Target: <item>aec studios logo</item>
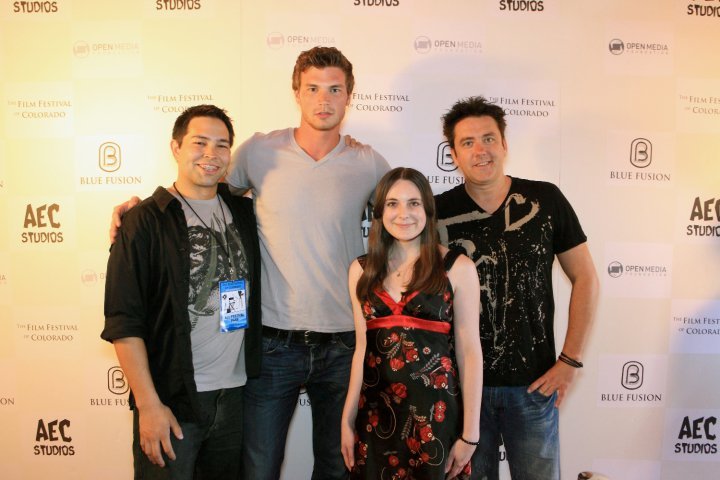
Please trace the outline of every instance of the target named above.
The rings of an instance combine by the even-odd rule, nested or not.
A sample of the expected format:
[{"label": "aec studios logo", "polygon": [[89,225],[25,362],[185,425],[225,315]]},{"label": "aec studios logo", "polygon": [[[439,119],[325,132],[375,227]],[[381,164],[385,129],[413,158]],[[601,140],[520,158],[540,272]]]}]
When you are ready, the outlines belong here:
[{"label": "aec studios logo", "polygon": [[702,455],[717,454],[718,450],[717,445],[718,424],[716,416],[700,416],[700,417],[685,415],[682,420],[677,433],[677,441],[673,447],[674,454],[698,454]]},{"label": "aec studios logo", "polygon": [[720,5],[709,5],[706,3],[715,1],[720,3],[720,0],[704,0],[705,4],[706,5],[702,5],[694,3],[689,3],[687,6],[686,14],[690,16],[715,17],[720,17]]},{"label": "aec studios logo", "polygon": [[720,198],[703,198],[698,196],[694,200],[689,218],[691,223],[686,225],[686,235],[693,237],[713,237],[720,238]]},{"label": "aec studios logo", "polygon": [[52,420],[38,419],[36,430],[34,450],[34,455],[39,456],[71,456],[75,455],[75,450],[72,444],[72,438],[70,433],[71,421],[67,419],[54,419]]},{"label": "aec studios logo", "polygon": [[392,7],[399,6],[399,0],[353,0],[353,5],[356,6],[369,6],[367,7],[379,6]]},{"label": "aec studios logo", "polygon": [[542,12],[544,8],[543,0],[500,0],[499,5],[499,11],[510,11],[515,12],[519,11],[526,12]]},{"label": "aec studios logo", "polygon": [[[451,173],[458,169],[452,158],[450,150],[451,148],[448,142],[444,141],[437,146],[436,153],[436,167],[443,172]],[[456,174],[451,175],[427,175],[427,178],[430,184],[450,186],[458,185],[464,182],[462,175]]]},{"label": "aec studios logo", "polygon": [[200,0],[156,0],[155,5],[155,9],[158,10],[176,11],[189,10],[197,10],[201,9],[202,5]]},{"label": "aec studios logo", "polygon": [[54,13],[58,12],[58,1],[15,1],[13,4],[13,12],[16,13],[30,14],[37,13]]},{"label": "aec studios logo", "polygon": [[630,41],[625,41],[618,38],[612,38],[608,44],[608,49],[611,54],[616,55],[669,55],[669,48],[668,44],[661,42],[654,42],[638,41],[634,40]]},{"label": "aec studios logo", "polygon": [[60,205],[54,203],[38,205],[28,204],[27,203],[21,236],[21,242],[25,244],[30,243],[35,244],[42,243],[49,244],[62,243],[64,239],[63,236],[60,211]]}]

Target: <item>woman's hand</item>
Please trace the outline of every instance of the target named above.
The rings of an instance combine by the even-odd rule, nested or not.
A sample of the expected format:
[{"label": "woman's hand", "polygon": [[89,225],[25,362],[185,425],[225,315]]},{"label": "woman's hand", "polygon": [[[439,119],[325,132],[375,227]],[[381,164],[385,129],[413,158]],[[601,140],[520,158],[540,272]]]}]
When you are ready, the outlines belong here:
[{"label": "woman's hand", "polygon": [[344,419],[341,423],[341,450],[346,467],[351,471],[354,466],[355,433],[354,428],[349,424],[351,423]]},{"label": "woman's hand", "polygon": [[476,446],[468,444],[458,439],[451,449],[445,469],[447,479],[452,479],[462,472],[465,467],[470,461],[474,452],[475,452]]}]

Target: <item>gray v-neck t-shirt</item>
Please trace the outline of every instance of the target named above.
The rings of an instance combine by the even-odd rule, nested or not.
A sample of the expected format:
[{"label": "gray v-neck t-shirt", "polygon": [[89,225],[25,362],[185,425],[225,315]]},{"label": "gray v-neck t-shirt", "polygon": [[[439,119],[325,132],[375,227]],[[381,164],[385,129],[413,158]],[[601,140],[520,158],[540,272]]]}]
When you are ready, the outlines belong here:
[{"label": "gray v-neck t-shirt", "polygon": [[384,158],[368,146],[348,147],[341,137],[337,146],[322,159],[315,161],[295,141],[293,127],[264,134],[257,133],[241,145],[234,155],[227,179],[233,187],[252,189],[258,225],[262,265],[261,279],[263,324],[281,329],[332,332],[352,331],[354,327],[348,288],[348,268],[352,261],[364,252],[361,222],[363,213],[378,181],[390,169]]}]

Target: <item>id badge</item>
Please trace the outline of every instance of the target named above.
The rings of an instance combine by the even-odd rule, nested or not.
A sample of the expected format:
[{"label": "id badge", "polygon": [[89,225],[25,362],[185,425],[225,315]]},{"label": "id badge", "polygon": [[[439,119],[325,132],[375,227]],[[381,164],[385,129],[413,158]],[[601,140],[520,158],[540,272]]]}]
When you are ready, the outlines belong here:
[{"label": "id badge", "polygon": [[248,282],[244,279],[238,279],[240,280],[224,281],[219,282],[221,303],[220,316],[220,332],[229,332],[248,327],[247,304]]}]

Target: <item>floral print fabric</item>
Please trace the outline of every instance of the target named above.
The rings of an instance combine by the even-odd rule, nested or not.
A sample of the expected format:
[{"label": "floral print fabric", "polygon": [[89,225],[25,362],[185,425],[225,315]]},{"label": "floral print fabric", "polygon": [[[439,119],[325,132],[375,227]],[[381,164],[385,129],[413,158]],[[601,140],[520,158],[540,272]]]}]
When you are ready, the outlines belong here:
[{"label": "floral print fabric", "polygon": [[[453,316],[451,286],[443,294],[433,295],[416,292],[404,295],[397,303],[385,292],[376,292],[375,298],[363,305],[363,313],[367,323],[367,346],[362,389],[360,394],[356,424],[356,464],[350,478],[406,480],[415,479],[445,479],[444,469],[450,449],[461,433],[462,423],[459,381],[450,328]],[[428,329],[428,321],[439,323],[438,328]],[[457,478],[469,478],[469,467]],[[445,265],[453,260],[448,258]]]}]

